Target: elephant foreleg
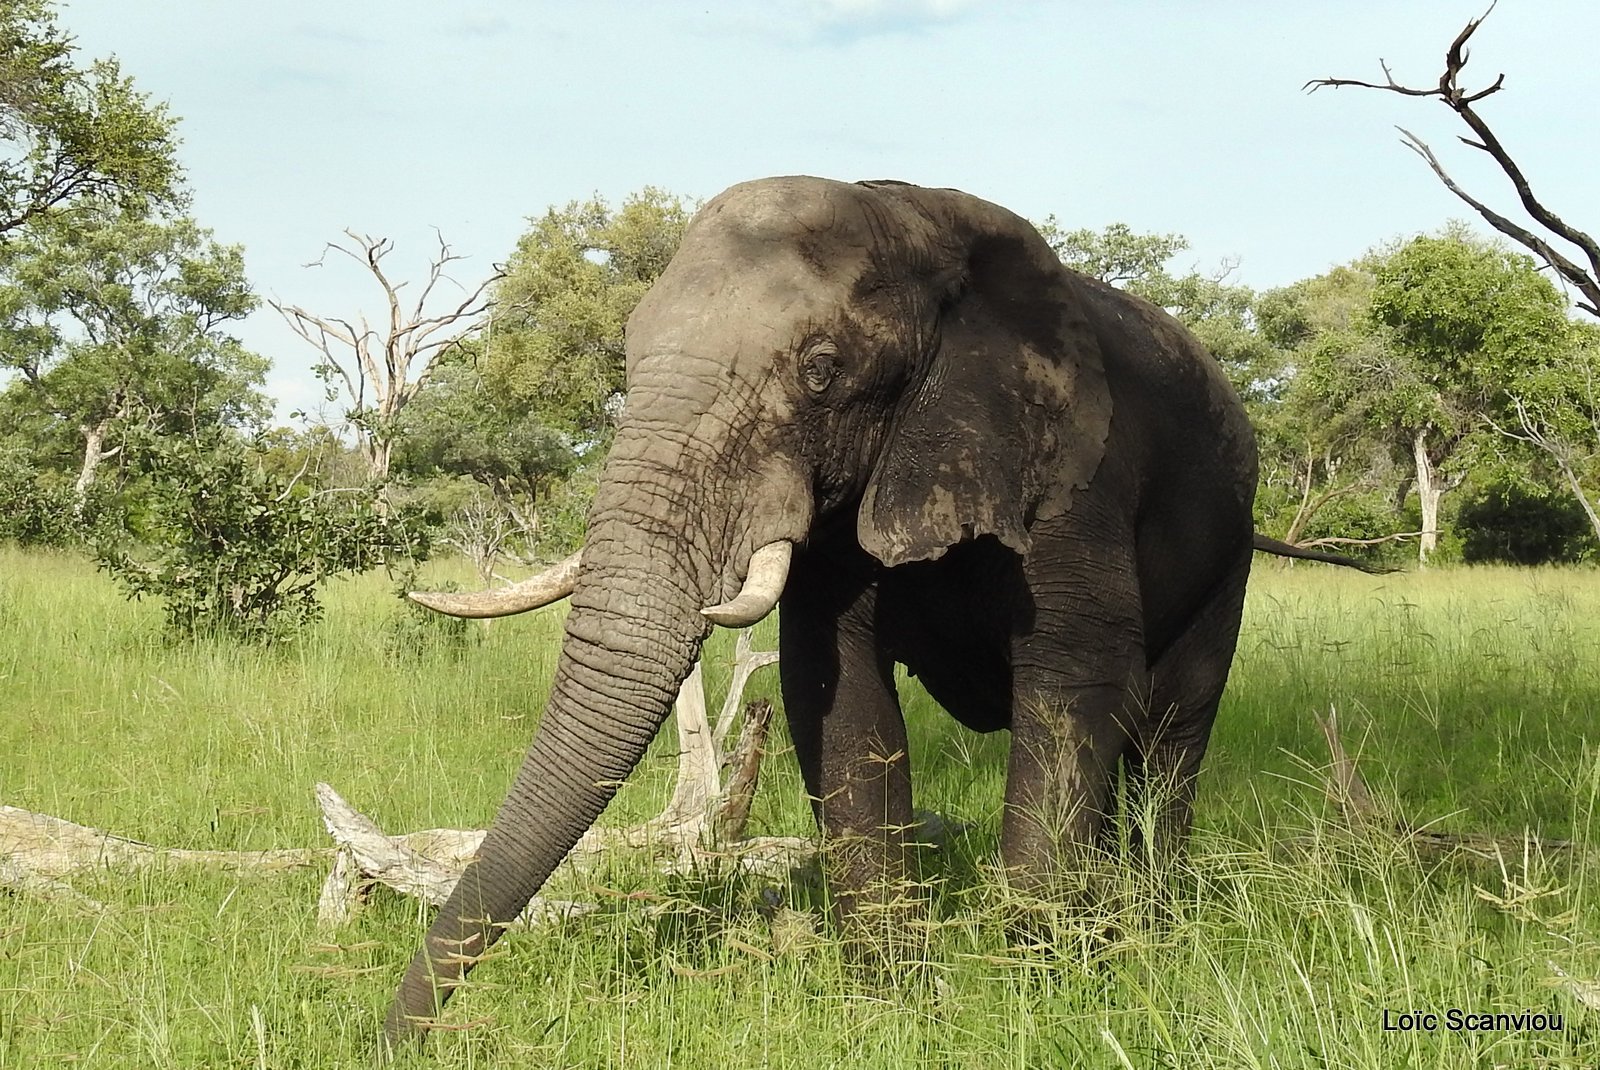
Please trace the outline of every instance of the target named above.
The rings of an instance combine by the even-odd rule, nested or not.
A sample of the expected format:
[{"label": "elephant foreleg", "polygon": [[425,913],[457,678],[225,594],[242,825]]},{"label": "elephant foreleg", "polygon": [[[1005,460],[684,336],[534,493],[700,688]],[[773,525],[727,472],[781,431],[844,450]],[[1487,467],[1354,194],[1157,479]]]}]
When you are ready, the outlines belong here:
[{"label": "elephant foreleg", "polygon": [[875,591],[868,586],[833,602],[800,577],[789,586],[805,593],[785,596],[780,620],[782,655],[780,665],[785,709],[803,779],[825,840],[824,863],[840,927],[848,936],[863,937],[900,932],[904,920],[894,908],[908,898],[906,835],[912,820],[912,799],[905,725],[894,686],[893,662],[876,641],[873,622]]},{"label": "elephant foreleg", "polygon": [[1035,553],[1028,558],[1029,584],[1038,597],[1032,628],[1015,642],[1013,653],[1013,716],[1002,837],[1002,857],[1013,885],[1039,893],[1060,893],[1063,880],[1081,880],[1088,870],[1086,853],[1103,842],[1113,810],[1119,764],[1131,748],[1142,710],[1143,630],[1137,582],[1125,542],[1064,537],[1043,541],[1036,536]]}]

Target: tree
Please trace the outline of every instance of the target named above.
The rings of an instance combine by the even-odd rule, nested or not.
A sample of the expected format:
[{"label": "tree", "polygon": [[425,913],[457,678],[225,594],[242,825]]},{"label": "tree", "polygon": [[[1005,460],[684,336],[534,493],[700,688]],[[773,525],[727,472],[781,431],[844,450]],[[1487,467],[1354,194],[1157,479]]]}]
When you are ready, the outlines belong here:
[{"label": "tree", "polygon": [[[1513,186],[1520,204],[1545,234],[1535,232],[1506,217],[1466,192],[1446,171],[1432,149],[1418,136],[1400,127],[1404,144],[1423,158],[1448,190],[1471,207],[1496,230],[1528,249],[1582,295],[1577,307],[1600,318],[1600,240],[1569,224],[1539,200],[1524,172],[1475,106],[1504,88],[1505,74],[1500,74],[1491,85],[1473,92],[1460,86],[1459,77],[1469,57],[1467,42],[1494,8],[1493,2],[1483,16],[1470,20],[1446,50],[1445,68],[1434,88],[1411,88],[1396,82],[1387,64],[1379,60],[1386,80],[1381,84],[1351,79],[1331,78],[1315,79],[1305,84],[1309,90],[1350,86],[1385,90],[1407,96],[1439,99],[1472,130],[1474,137],[1460,137],[1462,143],[1488,154]],[[1587,268],[1561,252],[1551,239],[1576,248],[1578,258],[1587,261]]]},{"label": "tree", "polygon": [[96,60],[85,67],[76,65],[71,39],[55,23],[53,5],[46,0],[10,0],[0,7],[0,243],[24,225],[45,214],[108,203],[137,215],[151,208],[176,206],[182,197],[171,119],[162,105],[153,104],[122,75],[115,59]]},{"label": "tree", "polygon": [[291,328],[321,354],[316,370],[329,384],[329,401],[342,392],[350,407],[345,416],[357,428],[373,481],[386,481],[399,431],[398,417],[430,381],[441,357],[480,329],[490,305],[488,290],[501,276],[497,270],[471,290],[457,286],[463,296],[435,313],[428,306],[440,282],[452,282],[445,269],[463,258],[439,237],[438,251],[429,263],[427,278],[413,305],[403,306],[400,293],[408,283],[392,281],[381,262],[393,251],[393,241],[347,230],[348,243],[329,242],[320,258],[310,266],[322,267],[328,252],[336,252],[362,265],[381,289],[386,303],[387,321],[382,333],[371,326],[363,312],[353,320],[316,315],[299,306],[270,302]]},{"label": "tree", "polygon": [[1353,263],[1266,295],[1255,305],[1260,333],[1287,354],[1282,404],[1258,424],[1263,456],[1263,499],[1268,509],[1288,518],[1287,541],[1303,542],[1319,511],[1329,506],[1346,513],[1386,483],[1396,488],[1390,513],[1397,514],[1412,486],[1417,492],[1421,532],[1370,532],[1367,541],[1417,536],[1422,561],[1437,549],[1442,499],[1499,449],[1490,430],[1511,403],[1513,386],[1568,352],[1569,326],[1562,297],[1526,257],[1454,224],[1441,232],[1373,251]]},{"label": "tree", "polygon": [[1188,239],[1178,234],[1137,234],[1125,223],[1112,223],[1099,232],[1086,228],[1063,231],[1057,218],[1052,214],[1036,227],[1062,262],[1070,268],[1113,285],[1123,286],[1141,284],[1165,274],[1165,266],[1173,257],[1189,248]]},{"label": "tree", "polygon": [[[0,446],[0,501],[5,504],[0,513],[0,540],[10,541],[22,546],[66,547],[74,544],[83,536],[82,527],[74,522],[74,499],[69,485],[63,480],[51,478],[54,474],[42,470],[24,451]],[[0,423],[5,415],[0,412]]]},{"label": "tree", "polygon": [[300,428],[277,427],[258,435],[255,444],[262,467],[273,476],[294,485],[303,485],[314,490],[350,489],[361,486],[367,479],[368,464],[357,445],[342,440],[335,429],[320,423]]},{"label": "tree", "polygon": [[1437,547],[1440,499],[1464,480],[1466,465],[1451,463],[1508,401],[1507,386],[1565,348],[1569,337],[1564,298],[1539,272],[1530,258],[1473,236],[1462,227],[1452,227],[1440,236],[1419,236],[1388,255],[1377,267],[1369,314],[1372,324],[1386,332],[1390,359],[1376,369],[1372,415],[1389,426],[1410,446],[1422,519],[1418,555],[1423,562]]},{"label": "tree", "polygon": [[495,291],[497,308],[493,332],[486,338],[479,367],[485,387],[510,409],[529,414],[544,425],[564,432],[581,446],[603,439],[616,416],[624,387],[623,327],[629,314],[674,255],[693,208],[681,198],[650,187],[627,197],[615,211],[599,196],[545,212],[521,238]]},{"label": "tree", "polygon": [[[474,358],[477,345],[442,364],[430,388],[402,417],[403,433],[394,459],[395,469],[420,481],[440,477],[471,480],[481,489],[463,496],[458,489],[439,494],[436,488],[422,488],[451,515],[449,542],[475,560],[486,583],[491,578],[494,560],[503,555],[531,564],[545,535],[544,504],[579,463],[580,455],[569,434],[547,425],[532,411],[485,385]],[[590,445],[589,452],[604,449],[604,440]]]},{"label": "tree", "polygon": [[648,187],[627,197],[615,210],[600,196],[546,211],[521,238],[494,290],[494,317],[491,326],[439,364],[433,388],[403,417],[405,443],[396,455],[396,467],[416,477],[468,477],[489,492],[492,501],[446,488],[434,498],[449,502],[452,536],[487,574],[499,555],[526,560],[571,552],[581,535],[583,517],[621,405],[624,386],[624,323],[675,253],[693,207],[679,197]]},{"label": "tree", "polygon": [[1600,540],[1600,491],[1594,489],[1600,480],[1600,330],[1586,324],[1571,324],[1570,344],[1563,350],[1552,350],[1551,358],[1526,371],[1509,389],[1509,414],[1500,422],[1490,421],[1496,431],[1508,438],[1529,445],[1545,463],[1553,467],[1561,485],[1572,495],[1596,537]]},{"label": "tree", "polygon": [[20,374],[0,399],[0,406],[29,423],[36,450],[77,457],[75,495],[80,511],[102,462],[121,453],[120,438],[139,425],[158,433],[194,432],[205,425],[244,425],[264,414],[265,403],[257,391],[267,364],[226,330],[258,305],[245,277],[241,248],[221,244],[190,218],[169,219],[124,211],[109,203],[75,213],[39,216],[0,247],[0,365]]},{"label": "tree", "polygon": [[[1370,262],[1358,261],[1262,295],[1254,307],[1260,339],[1280,353],[1280,374],[1274,385],[1275,405],[1256,407],[1255,420],[1261,456],[1261,491],[1258,495],[1258,521],[1267,526],[1282,524],[1284,541],[1296,544],[1356,538],[1363,542],[1403,537],[1393,529],[1350,531],[1349,503],[1374,494],[1393,471],[1387,460],[1389,445],[1369,422],[1374,378],[1352,373],[1353,368],[1372,367],[1383,359],[1383,340],[1373,335],[1367,317],[1374,280]],[[1343,522],[1330,528],[1319,519],[1332,508]]]},{"label": "tree", "polygon": [[1275,352],[1263,342],[1254,327],[1252,306],[1256,296],[1250,288],[1227,282],[1236,265],[1225,263],[1211,276],[1194,270],[1174,276],[1165,265],[1190,246],[1186,238],[1176,234],[1139,234],[1123,223],[1114,223],[1097,232],[1091,229],[1063,230],[1053,214],[1037,227],[1065,266],[1142,297],[1166,309],[1187,325],[1224,367],[1248,403],[1264,400],[1262,393],[1270,389],[1276,375]]}]

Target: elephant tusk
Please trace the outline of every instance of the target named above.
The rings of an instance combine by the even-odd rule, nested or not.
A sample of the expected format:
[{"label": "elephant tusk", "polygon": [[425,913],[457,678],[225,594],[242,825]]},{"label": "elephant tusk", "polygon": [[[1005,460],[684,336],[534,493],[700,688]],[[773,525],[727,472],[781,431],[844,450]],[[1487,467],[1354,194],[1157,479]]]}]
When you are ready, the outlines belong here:
[{"label": "elephant tusk", "polygon": [[546,606],[570,595],[575,588],[581,556],[580,550],[537,575],[506,587],[473,593],[410,592],[407,597],[418,604],[444,614],[466,618],[492,618],[520,613]]},{"label": "elephant tusk", "polygon": [[764,618],[776,605],[786,584],[792,553],[792,543],[781,540],[763,545],[750,558],[746,578],[740,592],[733,600],[700,610],[702,614],[715,623],[730,628],[747,627]]}]

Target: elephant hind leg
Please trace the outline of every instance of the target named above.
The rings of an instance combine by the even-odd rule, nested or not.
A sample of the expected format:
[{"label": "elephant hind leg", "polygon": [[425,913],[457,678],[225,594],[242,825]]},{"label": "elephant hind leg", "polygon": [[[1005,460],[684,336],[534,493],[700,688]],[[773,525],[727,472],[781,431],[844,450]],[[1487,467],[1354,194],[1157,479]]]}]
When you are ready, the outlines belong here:
[{"label": "elephant hind leg", "polygon": [[1198,772],[1206,750],[1233,659],[1239,631],[1249,567],[1247,558],[1222,580],[1176,640],[1160,656],[1150,670],[1149,704],[1136,746],[1129,758],[1129,814],[1137,842],[1148,838],[1162,856],[1170,857],[1181,851],[1189,833]]},{"label": "elephant hind leg", "polygon": [[1130,843],[1158,864],[1172,859],[1183,851],[1190,829],[1197,777],[1234,656],[1250,563],[1247,558],[1224,578],[1177,638],[1150,668],[1149,705],[1127,764],[1128,799],[1125,816]]},{"label": "elephant hind leg", "polygon": [[1057,886],[1085,879],[1091,856],[1105,845],[1115,807],[1116,770],[1131,748],[1138,725],[1132,723],[1131,689],[1125,681],[1036,693],[1022,701],[1014,715],[1002,833],[1002,853],[1010,882],[1017,888],[1053,899],[1066,888]]}]

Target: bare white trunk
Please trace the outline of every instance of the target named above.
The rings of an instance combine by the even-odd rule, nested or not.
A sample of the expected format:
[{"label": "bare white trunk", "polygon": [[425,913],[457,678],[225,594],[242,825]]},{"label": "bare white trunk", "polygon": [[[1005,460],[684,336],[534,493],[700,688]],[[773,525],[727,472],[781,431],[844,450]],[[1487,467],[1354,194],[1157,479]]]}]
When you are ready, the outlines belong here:
[{"label": "bare white trunk", "polygon": [[80,429],[84,435],[85,443],[84,453],[80,471],[74,486],[74,508],[77,513],[81,514],[86,505],[88,492],[94,481],[98,468],[107,455],[104,446],[106,434],[110,424],[110,419],[104,419],[93,425],[83,425]]},{"label": "bare white trunk", "polygon": [[368,457],[371,469],[371,477],[376,481],[382,481],[387,479],[389,474],[393,447],[393,441],[386,438],[373,437],[369,440]]},{"label": "bare white trunk", "polygon": [[1574,470],[1564,458],[1557,456],[1555,459],[1574,496],[1580,504],[1597,539],[1600,539],[1600,516],[1584,490]]},{"label": "bare white trunk", "polygon": [[1440,500],[1445,489],[1427,453],[1426,444],[1427,430],[1423,429],[1416,433],[1413,443],[1417,487],[1421,513],[1421,533],[1419,539],[1419,563],[1424,565],[1437,548],[1438,521]]}]

